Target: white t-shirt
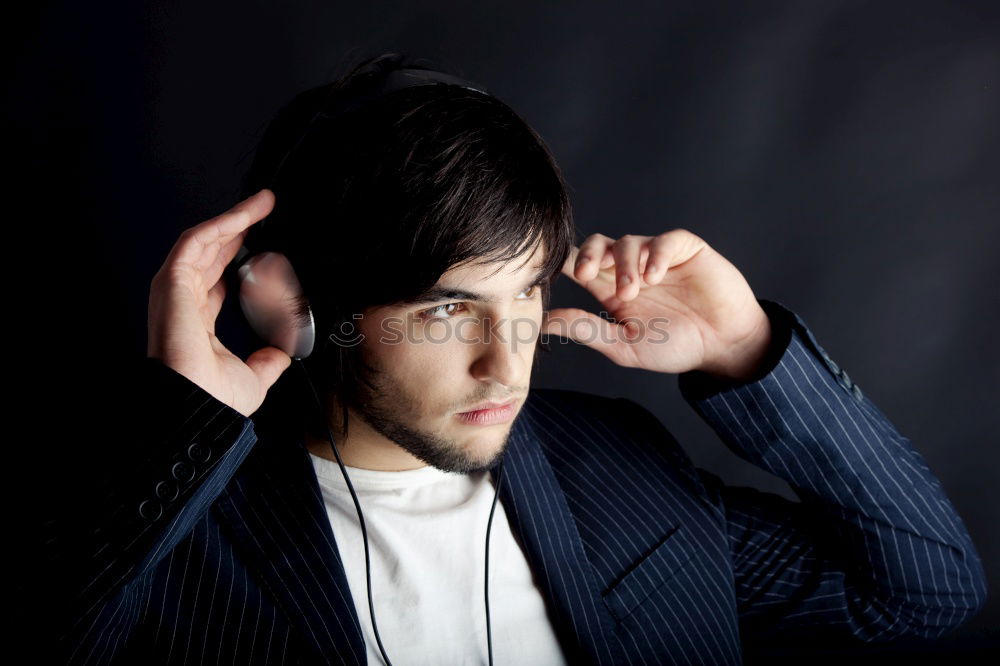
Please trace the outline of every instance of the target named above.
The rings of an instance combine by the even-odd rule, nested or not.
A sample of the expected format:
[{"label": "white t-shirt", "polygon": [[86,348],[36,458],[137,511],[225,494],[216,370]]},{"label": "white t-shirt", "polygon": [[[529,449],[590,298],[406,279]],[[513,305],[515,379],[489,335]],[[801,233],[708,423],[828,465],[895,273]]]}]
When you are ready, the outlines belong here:
[{"label": "white t-shirt", "polygon": [[[394,666],[488,664],[484,584],[486,528],[496,488],[490,473],[460,474],[445,472],[429,465],[419,469],[396,472],[377,471],[346,466],[364,517],[370,550],[372,597],[382,645]],[[498,499],[490,535],[490,613],[494,665],[561,665],[566,663],[547,614],[545,604],[522,551],[509,526],[502,504]],[[368,664],[384,664],[372,626],[368,601],[364,544],[357,511],[338,463],[310,453],[367,644]]]}]

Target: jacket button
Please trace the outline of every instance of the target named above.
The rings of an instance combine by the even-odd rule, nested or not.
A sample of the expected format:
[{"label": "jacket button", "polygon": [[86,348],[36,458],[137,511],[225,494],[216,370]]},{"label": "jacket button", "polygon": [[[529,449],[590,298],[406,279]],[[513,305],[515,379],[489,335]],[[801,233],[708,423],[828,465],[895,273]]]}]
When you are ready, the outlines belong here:
[{"label": "jacket button", "polygon": [[177,498],[179,491],[177,485],[168,481],[160,481],[156,486],[155,493],[158,498],[164,501],[169,502]]},{"label": "jacket button", "polygon": [[139,506],[139,513],[141,517],[151,522],[155,521],[162,516],[163,510],[162,506],[158,501],[147,499],[142,502]]},{"label": "jacket button", "polygon": [[842,379],[842,384],[845,388],[850,389],[852,388],[853,384],[852,380],[849,377],[847,373],[841,370],[839,374]]},{"label": "jacket button", "polygon": [[855,397],[859,400],[863,398],[863,394],[861,390],[857,384],[853,384],[852,391]]},{"label": "jacket button", "polygon": [[207,462],[211,457],[211,450],[206,446],[198,442],[194,442],[188,447],[187,454],[188,458],[194,462],[203,463]]},{"label": "jacket button", "polygon": [[192,480],[195,474],[195,470],[193,466],[184,461],[177,461],[172,467],[171,474],[174,479],[183,483]]}]

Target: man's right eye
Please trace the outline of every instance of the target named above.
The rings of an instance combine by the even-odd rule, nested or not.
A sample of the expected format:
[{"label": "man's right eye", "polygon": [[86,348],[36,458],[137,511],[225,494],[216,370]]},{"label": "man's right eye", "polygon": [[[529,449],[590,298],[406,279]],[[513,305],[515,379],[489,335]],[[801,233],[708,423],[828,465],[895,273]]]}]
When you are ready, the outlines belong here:
[{"label": "man's right eye", "polygon": [[419,312],[418,317],[423,320],[448,319],[455,312],[448,312],[446,317],[436,316],[436,313],[442,312],[446,308],[461,306],[464,307],[464,303],[459,302],[445,304]]}]

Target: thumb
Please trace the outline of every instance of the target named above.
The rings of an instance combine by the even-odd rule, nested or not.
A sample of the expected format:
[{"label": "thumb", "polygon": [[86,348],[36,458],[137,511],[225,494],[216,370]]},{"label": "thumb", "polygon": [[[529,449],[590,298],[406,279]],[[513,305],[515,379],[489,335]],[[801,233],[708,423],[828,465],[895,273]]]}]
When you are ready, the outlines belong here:
[{"label": "thumb", "polygon": [[277,380],[284,371],[290,366],[292,359],[287,353],[273,346],[269,346],[258,350],[249,356],[245,362],[258,377],[262,389],[266,392]]},{"label": "thumb", "polygon": [[541,327],[541,334],[552,335],[570,339],[600,352],[619,365],[625,365],[630,340],[625,325],[611,322],[595,314],[579,308],[559,308],[546,311]]}]

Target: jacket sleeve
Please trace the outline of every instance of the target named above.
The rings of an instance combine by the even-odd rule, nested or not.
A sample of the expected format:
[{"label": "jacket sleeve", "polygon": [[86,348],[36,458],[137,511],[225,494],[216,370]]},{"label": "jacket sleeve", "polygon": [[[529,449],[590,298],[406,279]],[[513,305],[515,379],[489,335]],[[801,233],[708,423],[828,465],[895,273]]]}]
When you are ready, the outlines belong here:
[{"label": "jacket sleeve", "polygon": [[223,403],[157,359],[144,358],[138,373],[146,431],[135,433],[135,457],[129,464],[133,471],[125,478],[112,479],[102,490],[102,498],[94,503],[99,509],[71,529],[66,528],[52,546],[50,570],[57,570],[65,614],[59,618],[58,649],[67,663],[105,663],[128,639],[155,568],[192,529],[219,495],[257,440],[252,421]]},{"label": "jacket sleeve", "polygon": [[987,592],[983,565],[965,525],[921,455],[831,359],[799,316],[777,302],[759,300],[771,319],[776,343],[758,379],[737,386],[720,382],[694,371],[678,377],[682,395],[735,454],[787,481],[801,502],[746,487],[728,486],[707,470],[696,470],[712,502],[721,509],[731,549],[741,627],[749,643],[771,637],[841,640],[884,641],[903,635],[934,639],[965,622],[982,608]]}]

